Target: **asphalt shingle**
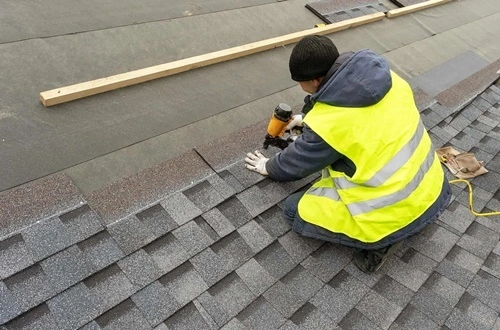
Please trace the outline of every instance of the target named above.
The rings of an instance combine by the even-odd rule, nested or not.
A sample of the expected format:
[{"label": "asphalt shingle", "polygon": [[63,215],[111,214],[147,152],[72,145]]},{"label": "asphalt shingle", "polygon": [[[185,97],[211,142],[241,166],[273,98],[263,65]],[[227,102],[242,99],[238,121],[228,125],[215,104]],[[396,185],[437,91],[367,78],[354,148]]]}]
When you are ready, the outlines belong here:
[{"label": "asphalt shingle", "polygon": [[313,330],[315,329],[319,330],[324,329],[333,329],[331,330],[339,329],[336,325],[328,316],[324,314],[320,311],[313,305],[307,302],[299,310],[292,315],[290,319],[294,324],[299,326],[299,329],[309,329]]},{"label": "asphalt shingle", "polygon": [[457,243],[457,245],[461,247],[474,254],[482,259],[486,258],[496,245],[500,238],[500,234],[499,234],[474,221]]},{"label": "asphalt shingle", "polygon": [[153,328],[148,323],[141,313],[130,299],[128,299],[97,318],[96,322],[102,330],[149,330]]},{"label": "asphalt shingle", "polygon": [[280,183],[267,179],[262,181],[238,194],[237,197],[253,217],[258,215],[271,207],[289,195],[279,184]]},{"label": "asphalt shingle", "polygon": [[451,329],[469,328],[474,329],[494,329],[493,327],[498,317],[498,313],[493,310],[471,295],[467,292],[465,292],[447,320],[445,324]]},{"label": "asphalt shingle", "polygon": [[256,297],[248,288],[238,276],[237,274],[233,272],[219,282],[197,298],[197,299],[210,315],[219,327],[223,325],[240,312],[253,301]]},{"label": "asphalt shingle", "polygon": [[98,312],[94,305],[94,301],[87,287],[83,283],[79,283],[49,300],[47,303],[49,309],[52,313],[59,326],[58,329],[73,329],[81,327],[98,316]]},{"label": "asphalt shingle", "polygon": [[429,275],[435,269],[438,264],[436,261],[420,253],[414,249],[410,247],[402,254],[400,259],[411,267],[419,270]]},{"label": "asphalt shingle", "polygon": [[207,323],[197,308],[194,303],[190,303],[181,309],[168,319],[164,322],[169,330],[182,330],[203,329],[207,329],[208,325]]},{"label": "asphalt shingle", "polygon": [[0,281],[0,324],[4,324],[18,315],[22,312],[21,306],[18,303],[15,297],[9,290],[4,283]]},{"label": "asphalt shingle", "polygon": [[274,206],[259,215],[255,220],[258,224],[268,232],[271,236],[276,238],[281,236],[287,232],[291,227],[289,223],[284,219],[283,210],[276,206]]},{"label": "asphalt shingle", "polygon": [[172,296],[167,288],[165,288],[160,282],[156,281],[131,296],[131,299],[142,313],[151,326],[155,326],[162,322],[178,310],[182,306]]},{"label": "asphalt shingle", "polygon": [[153,234],[155,238],[162,236],[167,233],[178,227],[177,223],[173,220],[163,207],[159,203],[149,208],[136,214],[136,216],[147,229]]},{"label": "asphalt shingle", "polygon": [[290,317],[312,297],[319,291],[324,284],[305,269],[300,264],[282,278],[264,293],[263,296],[283,315],[288,318]]},{"label": "asphalt shingle", "polygon": [[93,273],[91,267],[85,260],[82,251],[75,245],[67,249],[42,261],[40,264],[43,270],[47,275],[52,287],[58,292],[62,291],[77,283]]},{"label": "asphalt shingle", "polygon": [[470,285],[467,289],[467,292],[494,310],[498,313],[500,313],[500,300],[497,298],[500,297],[500,279],[480,269]]},{"label": "asphalt shingle", "polygon": [[211,226],[211,228],[215,231],[219,237],[223,237],[227,235],[236,229],[234,225],[221,213],[219,209],[214,208],[202,214],[202,218]]},{"label": "asphalt shingle", "polygon": [[107,268],[91,276],[83,281],[91,293],[96,304],[95,305],[100,314],[112,308],[133,294],[135,290],[133,286],[125,275],[115,263]]},{"label": "asphalt shingle", "polygon": [[253,257],[235,271],[242,280],[256,296],[258,296],[265,292],[268,288],[272,286],[277,280],[270,275]]},{"label": "asphalt shingle", "polygon": [[412,247],[421,253],[434,260],[440,262],[459,239],[458,236],[443,228],[435,224],[431,224],[421,233],[411,238],[411,243]]},{"label": "asphalt shingle", "polygon": [[378,327],[378,326],[356,309],[354,308],[343,318],[339,324],[342,329],[361,330],[372,329],[370,330],[375,330],[382,329]]},{"label": "asphalt shingle", "polygon": [[144,247],[144,249],[148,254],[155,262],[158,267],[164,272],[162,273],[167,273],[186,261],[189,257],[188,253],[182,245],[176,238],[172,233],[170,233],[156,240],[150,244]]},{"label": "asphalt shingle", "polygon": [[274,279],[279,279],[285,275],[293,269],[296,265],[296,264],[279,242],[276,241],[270,245],[263,250],[254,257],[258,264],[262,266]]},{"label": "asphalt shingle", "polygon": [[123,258],[125,256],[116,243],[111,237],[107,231],[102,231],[97,234],[77,244],[78,248],[82,251],[85,260],[94,272],[98,271]]},{"label": "asphalt shingle", "polygon": [[108,226],[107,229],[110,234],[117,243],[121,250],[127,255],[141,248],[155,239],[155,235],[135,216],[129,216],[129,217],[114,223]]},{"label": "asphalt shingle", "polygon": [[20,317],[11,322],[6,325],[6,330],[50,330],[57,329],[58,326],[53,316],[48,308],[46,304],[41,304]]},{"label": "asphalt shingle", "polygon": [[412,298],[414,294],[410,289],[391,278],[390,276],[384,275],[377,283],[372,289],[381,296],[385,298],[400,307],[403,308],[409,303]]},{"label": "asphalt shingle", "polygon": [[277,329],[286,322],[286,319],[272,306],[261,296],[260,296],[236,316],[239,321],[246,327],[250,329]]},{"label": "asphalt shingle", "polygon": [[436,269],[436,271],[454,281],[464,287],[468,286],[483,263],[482,259],[465,250],[458,246],[454,246],[452,250],[447,254],[444,260],[440,263]]},{"label": "asphalt shingle", "polygon": [[165,286],[169,292],[182,307],[194,299],[209,288],[207,285],[191,263],[188,261],[183,264],[159,279],[159,282]]},{"label": "asphalt shingle", "polygon": [[189,221],[202,214],[202,211],[183,194],[184,193],[179,192],[172,195],[161,201],[160,204],[166,211],[175,221],[179,226]]},{"label": "asphalt shingle", "polygon": [[[194,221],[190,221],[179,228],[173,231],[173,234],[182,245],[188,254],[189,256],[193,256],[200,252],[209,246],[214,242],[212,238],[203,231],[198,224]],[[199,221],[205,221],[200,218]]]},{"label": "asphalt shingle", "polygon": [[363,313],[363,314],[381,328],[384,329],[388,329],[394,320],[395,320],[402,310],[402,307],[394,303],[375,292],[371,290],[361,300],[357,305],[356,309]]},{"label": "asphalt shingle", "polygon": [[354,277],[342,269],[336,276],[332,278],[328,285],[323,286],[310,300],[312,304],[321,310],[324,314],[329,316],[334,322],[339,323],[358,303],[369,290],[369,288]]},{"label": "asphalt shingle", "polygon": [[22,234],[17,234],[0,241],[0,279],[6,278],[18,272],[34,263],[33,257],[31,253],[28,249],[21,235]]},{"label": "asphalt shingle", "polygon": [[325,283],[329,281],[351,261],[353,250],[335,244],[325,243],[323,245],[309,255],[301,264],[304,267]]},{"label": "asphalt shingle", "polygon": [[122,259],[117,263],[120,268],[125,274],[132,284],[134,285],[136,289],[140,289],[145,286],[151,283],[155,280],[159,278],[163,273],[159,266],[154,262],[150,255],[149,255],[142,249]]},{"label": "asphalt shingle", "polygon": [[22,235],[33,256],[35,261],[39,261],[66,248],[76,242],[76,237],[72,237],[68,229],[59,218],[54,217],[36,223],[27,229],[23,230]]},{"label": "asphalt shingle", "polygon": [[320,240],[299,236],[296,232],[290,231],[278,239],[279,243],[284,247],[287,252],[294,260],[294,261],[299,263],[302,261],[313,252],[317,250],[324,242]]},{"label": "asphalt shingle", "polygon": [[14,310],[16,305],[22,310],[25,311],[45,301],[57,293],[56,291],[52,286],[48,276],[44,272],[41,267],[37,264],[26,269],[4,280],[5,285],[17,303],[12,306]]},{"label": "asphalt shingle", "polygon": [[205,180],[198,184],[193,187],[189,188],[182,193],[194,204],[202,211],[205,212],[212,208],[223,201],[224,201],[224,197],[213,187],[211,183]]},{"label": "asphalt shingle", "polygon": [[252,249],[253,253],[257,253],[266,247],[274,241],[274,238],[269,235],[258,223],[252,220],[238,229],[238,232],[248,245]]},{"label": "asphalt shingle", "polygon": [[388,330],[435,330],[444,329],[437,324],[420,311],[410,304],[403,310]]},{"label": "asphalt shingle", "polygon": [[84,205],[74,210],[59,216],[60,219],[66,227],[71,237],[75,237],[76,241],[80,241],[85,239],[91,236],[104,229],[100,222],[100,220],[96,213],[87,205]]},{"label": "asphalt shingle", "polygon": [[222,214],[227,219],[233,224],[235,228],[238,228],[253,218],[248,211],[238,198],[232,197],[220,204],[217,208]]}]

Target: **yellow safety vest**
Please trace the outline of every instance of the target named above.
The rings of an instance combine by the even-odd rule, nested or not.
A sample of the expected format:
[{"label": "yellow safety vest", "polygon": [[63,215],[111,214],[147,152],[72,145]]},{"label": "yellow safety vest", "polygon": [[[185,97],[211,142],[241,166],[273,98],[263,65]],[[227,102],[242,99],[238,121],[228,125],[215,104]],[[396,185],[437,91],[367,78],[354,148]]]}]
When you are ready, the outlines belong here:
[{"label": "yellow safety vest", "polygon": [[429,137],[422,123],[413,99],[411,87],[402,79],[391,71],[392,87],[383,99],[375,105],[359,108],[337,107],[318,102],[304,118],[304,122],[317,134],[331,146],[354,162],[356,171],[352,178],[341,172],[335,171],[329,166],[322,171],[322,178],[311,187],[299,201],[298,212],[303,220],[336,233],[342,233],[354,239],[368,243],[376,242],[411,223],[426,211],[437,199],[441,192],[444,174]]}]

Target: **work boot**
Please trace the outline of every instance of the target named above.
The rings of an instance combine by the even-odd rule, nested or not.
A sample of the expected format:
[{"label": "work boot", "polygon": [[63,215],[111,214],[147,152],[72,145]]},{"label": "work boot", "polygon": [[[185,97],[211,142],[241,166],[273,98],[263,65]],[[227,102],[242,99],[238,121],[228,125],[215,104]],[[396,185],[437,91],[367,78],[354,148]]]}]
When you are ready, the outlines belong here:
[{"label": "work boot", "polygon": [[366,273],[373,273],[380,269],[389,256],[396,252],[400,246],[401,242],[396,243],[380,249],[372,250],[360,250],[355,252],[353,260],[354,264],[362,271]]}]

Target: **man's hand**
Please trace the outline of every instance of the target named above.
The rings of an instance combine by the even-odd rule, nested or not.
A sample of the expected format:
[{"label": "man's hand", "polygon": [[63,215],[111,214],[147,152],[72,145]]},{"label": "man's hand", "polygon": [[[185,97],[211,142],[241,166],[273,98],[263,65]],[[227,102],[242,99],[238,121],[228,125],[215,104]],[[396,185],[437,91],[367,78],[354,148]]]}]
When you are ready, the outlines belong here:
[{"label": "man's hand", "polygon": [[247,153],[247,157],[245,159],[245,167],[250,170],[257,172],[263,175],[268,175],[267,171],[266,170],[266,164],[268,160],[263,154],[258,151],[253,152],[255,153]]},{"label": "man's hand", "polygon": [[302,127],[303,123],[303,119],[302,114],[292,115],[292,120],[287,124],[286,129],[287,130],[291,130],[295,127],[297,126]]}]

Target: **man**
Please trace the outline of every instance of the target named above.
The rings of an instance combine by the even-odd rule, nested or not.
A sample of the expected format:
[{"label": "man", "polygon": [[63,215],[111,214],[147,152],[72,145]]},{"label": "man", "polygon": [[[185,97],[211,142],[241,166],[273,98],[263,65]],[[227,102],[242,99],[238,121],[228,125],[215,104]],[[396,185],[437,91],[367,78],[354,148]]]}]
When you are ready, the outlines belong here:
[{"label": "man", "polygon": [[[302,235],[345,245],[356,248],[353,261],[363,271],[369,273],[377,271],[402,240],[415,234],[434,221],[447,206],[451,196],[451,190],[414,102],[411,87],[390,69],[385,59],[369,50],[339,54],[336,47],[329,38],[322,36],[306,36],[294,47],[289,62],[291,77],[309,94],[303,109],[303,134],[281,152],[269,159],[257,151],[246,155],[246,167],[278,181],[298,180],[321,170],[322,176],[309,190],[291,195],[286,201],[284,209],[285,218],[291,223],[293,230]],[[302,116],[295,116],[291,125],[302,125]]]}]

